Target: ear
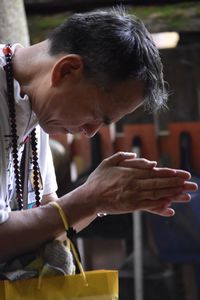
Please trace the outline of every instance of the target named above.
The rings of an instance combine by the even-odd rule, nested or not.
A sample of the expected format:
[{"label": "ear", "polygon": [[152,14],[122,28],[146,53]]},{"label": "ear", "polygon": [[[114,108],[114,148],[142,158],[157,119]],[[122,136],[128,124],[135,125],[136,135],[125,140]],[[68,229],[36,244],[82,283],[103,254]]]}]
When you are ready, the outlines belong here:
[{"label": "ear", "polygon": [[81,56],[74,54],[70,54],[63,57],[58,61],[56,63],[53,67],[52,70],[51,81],[53,86],[57,86],[66,76],[70,76],[76,78],[77,78],[82,74],[83,68],[83,61],[81,57]]}]

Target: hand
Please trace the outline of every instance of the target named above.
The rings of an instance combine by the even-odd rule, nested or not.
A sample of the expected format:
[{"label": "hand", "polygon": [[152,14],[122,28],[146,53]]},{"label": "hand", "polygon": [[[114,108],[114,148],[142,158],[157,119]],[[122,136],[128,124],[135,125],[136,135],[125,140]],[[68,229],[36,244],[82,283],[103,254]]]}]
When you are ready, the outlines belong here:
[{"label": "hand", "polygon": [[86,182],[87,187],[91,193],[91,197],[94,198],[96,208],[96,212],[106,212],[111,214],[115,214],[131,212],[137,210],[144,210],[164,216],[170,216],[174,215],[174,211],[169,207],[172,202],[190,201],[190,197],[188,193],[197,190],[197,186],[195,183],[187,181],[191,178],[191,174],[185,171],[166,168],[157,168],[156,163],[145,159],[136,159],[134,154],[120,152],[104,160],[95,171],[91,174]]},{"label": "hand", "polygon": [[[161,205],[151,209],[145,209],[146,211],[163,216],[172,216],[176,213],[175,212],[170,206],[173,202],[180,203],[182,203],[187,202],[191,200],[191,196],[188,192],[195,192],[198,188],[197,184],[196,183],[187,181],[187,180],[191,179],[191,174],[188,172],[183,170],[173,169],[169,169],[174,171],[176,175],[183,179],[185,179],[183,186],[183,192],[170,198],[159,199],[165,201]],[[133,167],[133,169],[136,165],[136,160],[131,159],[127,159],[123,161],[121,161],[119,165],[125,167]],[[165,170],[170,170],[167,168],[162,168],[163,172]],[[139,159],[137,163],[139,168],[141,165],[139,167]],[[154,170],[159,170],[159,169],[154,167]]]}]

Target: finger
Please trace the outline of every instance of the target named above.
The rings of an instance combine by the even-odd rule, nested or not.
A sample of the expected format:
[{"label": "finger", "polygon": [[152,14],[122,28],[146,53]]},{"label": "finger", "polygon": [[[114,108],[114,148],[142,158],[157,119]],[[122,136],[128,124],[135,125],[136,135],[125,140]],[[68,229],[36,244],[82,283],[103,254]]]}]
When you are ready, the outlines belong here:
[{"label": "finger", "polygon": [[[172,202],[169,198],[162,198],[164,199],[159,199],[159,205],[151,207],[152,208],[144,209],[144,210],[149,212],[155,214],[166,217],[170,217],[174,215],[175,213],[174,208],[173,210],[170,206]],[[153,202],[155,203],[154,200]]]},{"label": "finger", "polygon": [[198,190],[198,185],[196,183],[189,181],[185,181],[183,187],[185,191],[187,191],[194,192]]},{"label": "finger", "polygon": [[171,198],[175,197],[180,194],[182,193],[182,187],[177,187],[179,188],[169,188],[156,190],[156,189],[144,191],[141,191],[140,195],[140,199],[161,200],[159,199],[164,198]]},{"label": "finger", "polygon": [[[178,187],[183,187],[184,189],[184,181],[182,178],[176,177],[170,177],[168,178],[161,178],[155,179],[157,178],[150,179],[146,179],[140,180],[140,179],[136,181],[137,186],[141,191],[144,190],[160,189]],[[186,188],[189,188],[189,185],[186,185]],[[134,184],[135,186],[135,181]],[[191,187],[192,189],[192,184]]]},{"label": "finger", "polygon": [[169,207],[168,208],[164,208],[150,209],[144,210],[150,213],[158,215],[164,217],[171,217],[175,215],[175,213],[174,209],[173,209]]},{"label": "finger", "polygon": [[166,168],[155,168],[157,167],[149,169],[131,168],[133,169],[129,168],[132,170],[133,177],[136,178],[141,179],[154,178],[158,178],[175,177],[179,178],[181,177],[177,175],[175,170],[174,169]]},{"label": "finger", "polygon": [[[178,177],[173,169],[168,169],[164,168],[160,169],[152,168],[138,168],[130,167],[132,168],[125,167],[121,167],[121,166],[118,168],[122,168],[118,171],[123,172],[132,177],[132,179],[140,179],[159,178],[165,178],[169,177],[174,178]],[[184,181],[183,178],[182,180]]]},{"label": "finger", "polygon": [[[178,177],[182,178],[186,180],[188,179],[188,175],[189,173],[184,171],[180,172],[179,171],[178,173],[176,169],[168,168],[161,168],[155,167],[152,171],[152,177],[155,176],[155,177],[159,177],[161,175],[163,177],[171,176]],[[155,174],[157,173],[158,175]]]},{"label": "finger", "polygon": [[175,196],[172,198],[171,199],[172,202],[175,203],[179,203],[190,202],[191,198],[191,195],[187,193],[182,193],[184,194],[180,194],[176,196]]},{"label": "finger", "polygon": [[133,159],[127,159],[122,161],[118,164],[120,167],[133,168],[139,168],[143,169],[148,168],[152,169],[153,168],[157,165],[157,162],[156,161],[152,161],[142,158],[138,158]]},{"label": "finger", "polygon": [[173,169],[169,168],[160,168],[156,167],[150,172],[152,172],[151,177],[163,177],[172,176],[181,178],[185,180],[190,180],[191,176],[191,174],[189,172],[182,170]]},{"label": "finger", "polygon": [[130,152],[118,152],[113,155],[103,160],[102,164],[106,164],[108,166],[116,166],[120,164],[120,162],[121,162],[126,159],[133,159],[137,157],[136,153]]},{"label": "finger", "polygon": [[178,169],[162,168],[154,168],[158,170],[160,169],[162,170],[166,169],[164,170],[174,170],[172,171],[176,174],[174,175],[177,176],[186,180],[190,180],[191,178],[191,174],[187,171]]},{"label": "finger", "polygon": [[186,180],[187,180],[191,179],[191,175],[188,171],[177,169],[175,169],[177,175],[182,178]]}]

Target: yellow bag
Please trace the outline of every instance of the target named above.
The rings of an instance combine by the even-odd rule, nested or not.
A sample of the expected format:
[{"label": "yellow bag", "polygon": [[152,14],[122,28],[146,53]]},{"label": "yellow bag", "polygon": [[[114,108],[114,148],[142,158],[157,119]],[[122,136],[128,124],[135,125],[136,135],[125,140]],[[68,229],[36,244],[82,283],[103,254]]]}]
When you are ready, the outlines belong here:
[{"label": "yellow bag", "polygon": [[86,280],[82,274],[61,276],[57,276],[46,278],[42,278],[40,285],[38,287],[38,278],[24,280],[20,280],[13,282],[6,280],[0,282],[0,300],[82,300],[118,300],[118,271],[100,270],[98,271],[93,271],[85,272]]},{"label": "yellow bag", "polygon": [[[81,274],[69,275],[62,275],[46,277],[41,274],[38,278],[15,280],[17,281],[0,280],[0,300],[82,300],[118,300],[118,272],[113,270],[100,270],[84,272],[82,265],[81,265],[77,251],[72,241],[68,239],[68,247],[70,247],[73,253],[73,254]],[[54,206],[58,209],[64,224],[66,230],[68,230],[68,225],[63,212],[59,205],[55,201],[50,204]]]}]

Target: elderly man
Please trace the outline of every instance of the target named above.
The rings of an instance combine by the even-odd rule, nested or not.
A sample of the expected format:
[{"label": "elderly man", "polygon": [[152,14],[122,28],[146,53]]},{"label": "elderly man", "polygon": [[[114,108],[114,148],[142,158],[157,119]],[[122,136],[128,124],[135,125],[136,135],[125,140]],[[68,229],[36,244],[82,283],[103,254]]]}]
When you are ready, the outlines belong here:
[{"label": "elderly man", "polygon": [[[83,185],[59,199],[56,196],[56,182],[48,145],[48,134],[81,132],[91,138],[103,124],[117,121],[125,115],[136,110],[141,103],[153,110],[165,105],[166,99],[162,71],[162,66],[158,52],[148,32],[141,21],[118,10],[74,14],[63,24],[54,30],[47,40],[25,48],[20,45],[0,45],[0,114],[1,118],[0,129],[1,140],[0,175],[1,184],[0,191],[0,235],[1,245],[0,258],[1,262],[35,249],[64,232],[63,224],[58,212],[48,201],[56,200],[68,221],[76,230],[80,230],[86,226],[101,213],[115,214],[131,212],[137,210],[145,210],[165,216],[172,216],[174,212],[170,205],[173,201],[182,202],[190,200],[189,192],[197,189],[196,184],[189,182],[190,174],[184,171],[164,168],[156,168],[156,162],[136,158],[134,153],[118,153],[104,160]],[[23,146],[32,144],[32,153],[29,147]],[[48,204],[40,205],[40,199]],[[33,129],[39,124],[37,131]]]}]

